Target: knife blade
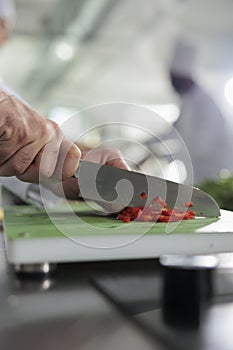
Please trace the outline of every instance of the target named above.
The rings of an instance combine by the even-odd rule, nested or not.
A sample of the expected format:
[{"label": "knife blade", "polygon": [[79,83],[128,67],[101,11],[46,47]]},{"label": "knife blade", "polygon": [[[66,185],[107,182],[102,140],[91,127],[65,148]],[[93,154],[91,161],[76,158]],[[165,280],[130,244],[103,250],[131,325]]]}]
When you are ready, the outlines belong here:
[{"label": "knife blade", "polygon": [[[125,170],[107,165],[94,163],[82,160],[74,176],[79,179],[80,196],[84,199],[106,204],[111,204],[111,206],[120,210],[127,206],[133,206],[135,207],[148,205],[153,199],[159,196],[167,202],[167,206],[171,209],[175,207],[184,208],[184,203],[191,201],[193,204],[193,209],[198,217],[217,217],[221,215],[219,207],[215,200],[209,195],[203,191],[195,187],[190,186],[174,182],[161,178],[144,174],[137,172]],[[142,198],[143,194],[146,193],[146,198]]]}]

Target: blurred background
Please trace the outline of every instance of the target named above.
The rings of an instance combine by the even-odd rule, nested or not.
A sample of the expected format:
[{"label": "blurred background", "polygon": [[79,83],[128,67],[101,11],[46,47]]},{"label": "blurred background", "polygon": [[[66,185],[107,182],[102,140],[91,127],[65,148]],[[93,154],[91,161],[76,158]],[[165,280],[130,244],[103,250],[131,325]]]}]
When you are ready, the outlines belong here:
[{"label": "blurred background", "polygon": [[[0,75],[2,82],[15,91],[38,111],[60,123],[77,111],[98,104],[118,101],[146,106],[156,111],[172,124],[179,117],[179,99],[171,85],[169,77],[169,66],[176,39],[181,36],[195,45],[198,51],[198,59],[195,77],[207,92],[211,95],[222,111],[227,123],[229,132],[233,134],[233,23],[232,19],[233,7],[233,0],[140,0],[16,0],[16,21],[10,40],[0,48]],[[80,132],[86,129],[81,121],[79,127]],[[231,150],[226,156],[231,157]]]},{"label": "blurred background", "polygon": [[233,0],[146,0],[142,2],[137,0],[16,0],[17,14],[16,21],[12,37],[0,51],[0,74],[3,81],[44,114],[48,115],[61,108],[70,110],[88,107],[94,104],[116,101],[122,101],[148,105],[162,105],[168,114],[178,114],[172,105],[176,104],[176,96],[170,84],[168,74],[168,66],[176,35],[181,34],[195,42],[199,49],[198,74],[199,81],[208,89],[218,102],[229,120],[233,119],[233,106],[229,104],[225,96],[225,86],[233,76],[233,23],[232,19]]}]

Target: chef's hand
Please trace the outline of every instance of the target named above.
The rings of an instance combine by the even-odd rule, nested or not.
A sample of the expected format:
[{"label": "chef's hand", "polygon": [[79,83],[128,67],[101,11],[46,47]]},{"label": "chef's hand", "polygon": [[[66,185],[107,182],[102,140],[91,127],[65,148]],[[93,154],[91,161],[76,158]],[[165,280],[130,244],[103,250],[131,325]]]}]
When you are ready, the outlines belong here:
[{"label": "chef's hand", "polygon": [[[123,169],[130,170],[129,166],[127,164],[123,158],[122,154],[121,153],[118,149],[112,148],[97,147],[97,148],[86,150],[82,152],[82,154],[81,158],[84,160],[101,164],[105,164],[111,166],[112,166]],[[79,147],[82,149],[82,146]]]},{"label": "chef's hand", "polygon": [[[86,150],[87,149],[81,145],[78,146],[82,149],[86,149],[82,152],[81,159],[88,161],[93,162],[100,164],[105,164],[123,169],[130,170],[123,157],[120,151],[116,149],[98,147],[98,148]],[[79,195],[79,191],[78,180],[75,178],[71,178],[62,182],[62,186],[59,184],[49,184],[49,188],[59,196],[65,196],[69,199],[78,199]]]},{"label": "chef's hand", "polygon": [[81,153],[78,147],[65,139],[61,130],[56,123],[48,120],[39,114],[26,104],[14,97],[9,95],[3,91],[0,91],[0,176],[17,176],[20,180],[30,182],[39,182],[39,179],[55,178],[66,179],[73,175],[78,166]]}]

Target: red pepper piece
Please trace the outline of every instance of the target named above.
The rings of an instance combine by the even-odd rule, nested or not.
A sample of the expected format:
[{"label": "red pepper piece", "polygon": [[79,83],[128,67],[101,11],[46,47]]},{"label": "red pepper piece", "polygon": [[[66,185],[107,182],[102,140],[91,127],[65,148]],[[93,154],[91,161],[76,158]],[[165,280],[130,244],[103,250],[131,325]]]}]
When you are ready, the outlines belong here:
[{"label": "red pepper piece", "polygon": [[[173,222],[177,221],[195,219],[195,212],[191,210],[184,211],[176,207],[173,209],[167,209],[167,203],[158,196],[146,207],[141,206],[139,207],[126,207],[118,214],[117,219],[127,223],[133,220],[137,219],[138,221],[149,222]],[[187,202],[183,204],[187,207],[191,207],[193,205],[192,202]],[[145,198],[148,196],[144,192],[140,195]]]},{"label": "red pepper piece", "polygon": [[169,216],[161,215],[158,217],[158,222],[168,222],[170,218]]},{"label": "red pepper piece", "polygon": [[115,218],[118,220],[124,220],[122,219],[126,217],[124,215],[120,213],[121,214],[117,214],[119,215]]},{"label": "red pepper piece", "polygon": [[185,221],[186,220],[190,219],[194,219],[195,217],[195,212],[191,211],[187,211],[184,216]]},{"label": "red pepper piece", "polygon": [[125,223],[129,223],[131,221],[130,217],[125,217],[121,220]]},{"label": "red pepper piece", "polygon": [[167,203],[163,200],[162,200],[160,196],[159,196],[152,200],[152,203],[157,203],[163,208],[167,207]]},{"label": "red pepper piece", "polygon": [[174,215],[174,211],[171,209],[163,208],[161,212],[161,215],[170,216]]},{"label": "red pepper piece", "polygon": [[193,204],[190,200],[189,202],[185,202],[184,205],[186,207],[193,207]]},{"label": "red pepper piece", "polygon": [[134,217],[135,219],[141,216],[142,212],[143,211],[139,208],[135,208],[138,210],[135,212],[135,216]]},{"label": "red pepper piece", "polygon": [[153,220],[153,215],[141,215],[140,219],[145,222],[149,222]]},{"label": "red pepper piece", "polygon": [[142,192],[139,197],[141,198],[139,199],[146,199],[147,197],[147,196],[146,192]]},{"label": "red pepper piece", "polygon": [[184,219],[185,215],[185,213],[175,213],[174,216],[176,219],[176,221],[180,221]]},{"label": "red pepper piece", "polygon": [[187,211],[187,212],[190,216],[194,216],[195,218],[195,214],[196,215],[194,211],[190,210]]}]

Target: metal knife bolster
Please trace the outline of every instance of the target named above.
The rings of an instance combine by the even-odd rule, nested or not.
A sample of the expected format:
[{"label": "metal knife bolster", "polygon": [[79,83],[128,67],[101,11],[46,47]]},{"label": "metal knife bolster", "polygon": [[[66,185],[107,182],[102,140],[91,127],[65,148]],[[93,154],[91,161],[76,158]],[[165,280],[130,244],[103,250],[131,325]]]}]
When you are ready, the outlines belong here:
[{"label": "metal knife bolster", "polygon": [[[155,197],[159,196],[166,201],[169,208],[179,207],[184,208],[184,203],[192,201],[194,210],[197,216],[210,217],[216,217],[220,216],[220,211],[219,207],[213,198],[206,193],[194,187],[180,184],[160,178],[118,168],[100,164],[85,161],[81,161],[79,167],[74,176],[79,179],[80,193],[82,198],[121,207],[128,206],[141,206],[148,205]],[[148,198],[141,198],[141,194],[145,192]]]}]

